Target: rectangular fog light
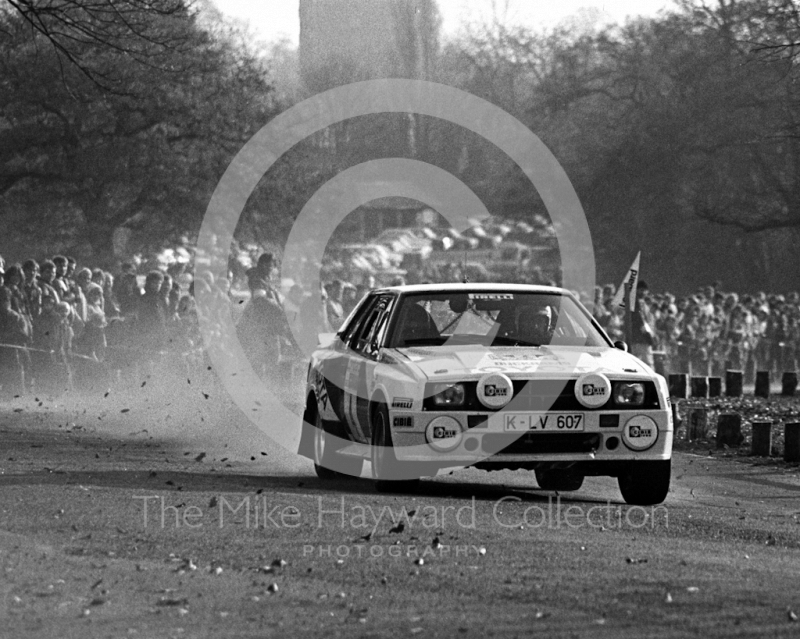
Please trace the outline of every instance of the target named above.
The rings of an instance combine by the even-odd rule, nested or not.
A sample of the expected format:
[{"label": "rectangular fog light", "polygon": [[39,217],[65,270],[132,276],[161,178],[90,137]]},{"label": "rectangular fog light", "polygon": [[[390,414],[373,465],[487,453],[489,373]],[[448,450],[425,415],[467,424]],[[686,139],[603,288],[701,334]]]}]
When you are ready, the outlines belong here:
[{"label": "rectangular fog light", "polygon": [[468,415],[467,419],[468,425],[468,429],[479,428],[488,428],[488,415]]},{"label": "rectangular fog light", "polygon": [[619,428],[619,414],[606,414],[604,415],[600,415],[599,422],[599,426],[602,428]]}]

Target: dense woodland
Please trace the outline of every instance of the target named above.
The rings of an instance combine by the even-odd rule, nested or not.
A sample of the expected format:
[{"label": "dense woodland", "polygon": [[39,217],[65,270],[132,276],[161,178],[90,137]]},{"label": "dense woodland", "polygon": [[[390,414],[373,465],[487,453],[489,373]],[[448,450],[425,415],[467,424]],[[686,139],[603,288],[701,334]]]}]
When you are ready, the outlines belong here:
[{"label": "dense woodland", "polygon": [[[455,86],[491,101],[521,120],[550,147],[570,177],[582,201],[592,231],[600,281],[619,281],[638,249],[643,250],[642,273],[652,287],[687,293],[703,283],[720,280],[727,290],[797,290],[800,231],[800,10],[793,0],[680,0],[665,14],[620,25],[600,26],[587,13],[546,32],[497,20],[464,29],[456,39],[443,39],[435,2],[392,1],[392,23],[401,54],[373,69],[367,33],[356,57],[321,69],[300,50],[283,43],[258,43],[239,25],[228,23],[207,0],[0,0],[0,254],[12,260],[64,252],[110,267],[133,252],[147,252],[195,237],[212,191],[234,154],[264,123],[302,99],[330,87],[370,77],[413,77]],[[253,195],[239,226],[241,238],[280,247],[301,207],[320,186],[344,168],[374,157],[411,157],[444,167],[469,185],[496,215],[518,220],[544,210],[536,194],[518,169],[492,145],[447,123],[416,116],[382,115],[343,122],[299,144],[272,168]]]}]

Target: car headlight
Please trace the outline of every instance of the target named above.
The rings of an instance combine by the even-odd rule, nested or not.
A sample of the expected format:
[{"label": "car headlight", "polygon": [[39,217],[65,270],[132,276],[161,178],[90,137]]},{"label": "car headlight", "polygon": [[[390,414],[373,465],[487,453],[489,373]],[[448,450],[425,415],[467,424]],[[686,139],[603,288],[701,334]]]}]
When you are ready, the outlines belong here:
[{"label": "car headlight", "polygon": [[645,394],[644,383],[616,382],[613,387],[613,400],[617,405],[630,406],[640,406],[644,404]]},{"label": "car headlight", "polygon": [[442,383],[433,385],[433,403],[437,406],[451,407],[463,405],[465,400],[465,389],[462,383],[450,384]]}]

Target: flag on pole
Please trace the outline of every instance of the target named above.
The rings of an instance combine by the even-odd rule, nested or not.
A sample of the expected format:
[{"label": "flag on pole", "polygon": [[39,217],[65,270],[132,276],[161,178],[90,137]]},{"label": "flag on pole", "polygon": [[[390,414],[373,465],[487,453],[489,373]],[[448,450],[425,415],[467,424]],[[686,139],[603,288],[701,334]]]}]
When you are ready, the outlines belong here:
[{"label": "flag on pole", "polygon": [[[633,263],[629,269],[621,285],[617,290],[612,302],[612,306],[617,306],[626,307],[632,309],[635,307],[636,294],[640,265],[640,261],[641,251],[639,251]],[[624,294],[627,287],[629,290],[629,297],[627,301],[624,298]]]}]

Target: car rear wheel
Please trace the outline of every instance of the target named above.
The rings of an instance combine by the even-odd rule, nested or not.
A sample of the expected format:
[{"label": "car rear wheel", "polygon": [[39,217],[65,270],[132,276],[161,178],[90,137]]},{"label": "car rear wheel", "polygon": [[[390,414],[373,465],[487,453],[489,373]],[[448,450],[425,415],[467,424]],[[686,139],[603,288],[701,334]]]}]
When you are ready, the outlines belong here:
[{"label": "car rear wheel", "polygon": [[671,476],[671,460],[632,461],[625,470],[619,475],[618,480],[620,491],[625,502],[632,505],[647,506],[663,503],[669,491]]},{"label": "car rear wheel", "polygon": [[355,479],[360,476],[363,466],[363,459],[342,455],[338,451],[345,443],[339,438],[334,437],[328,430],[324,422],[317,413],[315,417],[313,448],[313,458],[315,471],[318,477],[325,480],[336,479]]},{"label": "car rear wheel", "polygon": [[413,465],[399,462],[396,457],[392,441],[388,411],[385,405],[381,404],[375,409],[372,420],[372,436],[371,457],[373,478],[375,479],[376,489],[380,492],[407,492],[412,491],[419,485],[419,474],[415,474]]},{"label": "car rear wheel", "polygon": [[542,490],[565,492],[579,490],[584,480],[584,475],[572,472],[568,469],[550,469],[544,470],[536,469],[535,472],[537,483]]}]

